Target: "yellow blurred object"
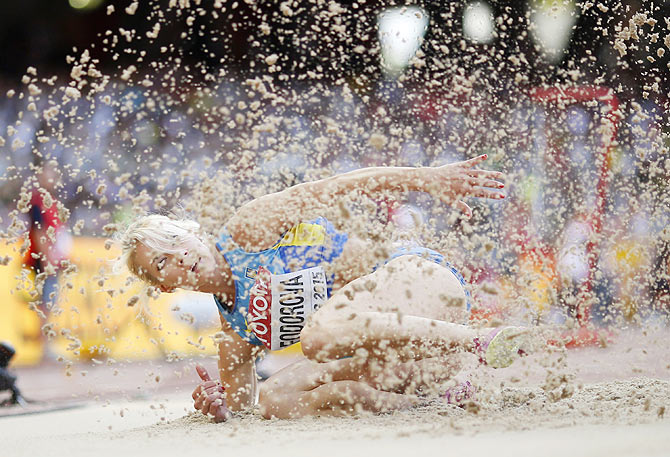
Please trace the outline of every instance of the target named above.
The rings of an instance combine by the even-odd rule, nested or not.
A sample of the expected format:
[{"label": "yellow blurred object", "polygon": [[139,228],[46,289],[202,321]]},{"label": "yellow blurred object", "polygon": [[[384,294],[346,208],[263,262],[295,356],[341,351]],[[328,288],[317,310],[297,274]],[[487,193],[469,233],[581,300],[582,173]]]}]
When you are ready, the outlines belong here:
[{"label": "yellow blurred object", "polygon": [[630,273],[639,269],[643,265],[647,264],[649,261],[645,245],[631,240],[618,242],[614,250],[614,257],[616,261],[616,265],[620,269],[621,273]]},{"label": "yellow blurred object", "polygon": [[640,271],[648,271],[651,266],[651,258],[648,251],[648,246],[638,241],[632,240],[622,240],[615,245],[611,254],[614,260],[615,271],[617,271],[619,279],[617,298],[624,316],[628,319],[632,319],[637,315],[640,305],[641,298],[640,289],[640,283],[638,277]]},{"label": "yellow blurred object", "polygon": [[519,291],[519,295],[526,298],[527,301],[537,313],[541,315],[549,309],[552,299],[552,289],[555,278],[555,274],[553,270],[553,260],[535,251],[531,252],[533,253],[520,256],[519,261],[519,277],[521,281],[521,286]]},{"label": "yellow blurred object", "polygon": [[0,242],[0,257],[10,257],[10,261],[0,268],[5,270],[0,275],[0,292],[3,296],[0,302],[0,340],[10,342],[18,352],[12,362],[18,364],[35,364],[42,358],[42,343],[40,337],[40,320],[37,314],[28,308],[28,304],[31,297],[29,293],[32,286],[32,279],[28,280],[28,274],[21,278],[21,266],[23,256],[18,253],[23,240],[10,241],[4,240]]},{"label": "yellow blurred object", "polygon": [[[62,356],[67,359],[81,358],[86,359],[108,357],[119,359],[148,359],[166,356],[173,359],[196,354],[215,355],[214,341],[209,337],[221,329],[217,318],[205,327],[193,325],[194,318],[173,308],[175,303],[198,299],[193,292],[180,292],[173,294],[161,294],[155,299],[148,296],[144,287],[138,282],[127,283],[127,274],[112,274],[112,264],[119,252],[114,249],[105,250],[104,239],[80,237],[74,239],[70,258],[78,271],[67,278],[60,277],[58,299],[46,322],[56,336],[48,343],[53,356]],[[12,257],[0,277],[2,300],[0,304],[0,340],[9,342],[15,347],[17,354],[13,363],[20,365],[36,364],[43,358],[45,337],[41,335],[42,320],[30,306],[32,280],[28,280],[29,272],[21,269],[23,259],[18,253],[22,240],[0,242],[0,256]]]}]

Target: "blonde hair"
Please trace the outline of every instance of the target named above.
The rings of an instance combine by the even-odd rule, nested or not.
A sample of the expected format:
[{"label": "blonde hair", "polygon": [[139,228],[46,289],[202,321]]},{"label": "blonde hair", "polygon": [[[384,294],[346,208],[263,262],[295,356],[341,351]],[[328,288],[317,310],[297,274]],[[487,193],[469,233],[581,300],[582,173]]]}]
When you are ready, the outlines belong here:
[{"label": "blonde hair", "polygon": [[118,232],[116,237],[121,249],[121,254],[118,263],[126,266],[135,276],[148,283],[155,286],[160,284],[159,280],[155,278],[147,271],[138,266],[135,259],[136,245],[140,243],[158,252],[172,254],[180,252],[182,244],[191,236],[196,236],[201,226],[196,221],[185,218],[173,218],[158,214],[152,214],[139,217],[128,225],[124,231]]}]

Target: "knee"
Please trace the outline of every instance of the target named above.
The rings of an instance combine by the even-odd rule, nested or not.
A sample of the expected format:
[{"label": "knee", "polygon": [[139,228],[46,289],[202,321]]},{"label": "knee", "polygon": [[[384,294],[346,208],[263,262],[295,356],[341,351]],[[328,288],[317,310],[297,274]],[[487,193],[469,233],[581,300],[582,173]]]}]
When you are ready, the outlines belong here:
[{"label": "knee", "polygon": [[375,412],[379,412],[383,411],[383,406],[380,400],[380,392],[368,385],[360,382],[348,380],[350,381],[338,381],[330,385],[321,387],[324,391],[323,396],[315,407],[321,413],[338,414],[354,414],[361,413],[365,411]]},{"label": "knee", "polygon": [[301,333],[301,345],[303,353],[306,357],[312,360],[319,360],[326,349],[328,338],[323,328],[314,322],[311,322],[304,327]]},{"label": "knee", "polygon": [[301,333],[301,344],[303,353],[308,359],[319,362],[327,362],[348,354],[341,353],[347,346],[347,335],[351,333],[351,329],[343,322],[338,319],[328,319],[325,324],[316,320],[310,321],[303,329]]},{"label": "knee", "polygon": [[259,412],[264,419],[293,419],[303,417],[307,415],[313,414],[313,406],[309,399],[309,392],[306,397],[304,392],[283,387],[276,383],[266,382],[261,387],[259,393],[258,408]]}]

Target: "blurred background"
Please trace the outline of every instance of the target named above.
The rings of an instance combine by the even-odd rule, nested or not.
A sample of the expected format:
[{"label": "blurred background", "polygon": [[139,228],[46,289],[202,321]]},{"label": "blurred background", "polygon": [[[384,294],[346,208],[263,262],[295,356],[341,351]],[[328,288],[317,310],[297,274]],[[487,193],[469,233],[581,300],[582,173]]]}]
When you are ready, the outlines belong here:
[{"label": "blurred background", "polygon": [[[0,4],[0,295],[0,339],[16,348],[15,365],[58,365],[69,373],[76,364],[102,364],[114,360],[178,360],[211,356],[218,317],[210,297],[189,293],[158,295],[111,269],[118,250],[108,239],[121,223],[141,211],[180,207],[194,215],[214,235],[234,209],[251,198],[300,182],[362,167],[385,165],[422,166],[450,163],[488,152],[487,167],[507,172],[507,198],[504,203],[473,202],[474,219],[466,222],[419,193],[401,199],[372,202],[375,222],[417,229],[433,247],[443,249],[469,280],[475,296],[475,317],[585,327],[667,325],[669,245],[668,65],[670,5],[644,1],[472,1],[398,3],[373,1],[266,2],[207,0],[123,1],[99,0],[26,0]],[[370,204],[361,206],[357,214],[370,218]],[[38,227],[47,231],[47,246],[41,245]],[[51,259],[39,252],[57,252]]]}]

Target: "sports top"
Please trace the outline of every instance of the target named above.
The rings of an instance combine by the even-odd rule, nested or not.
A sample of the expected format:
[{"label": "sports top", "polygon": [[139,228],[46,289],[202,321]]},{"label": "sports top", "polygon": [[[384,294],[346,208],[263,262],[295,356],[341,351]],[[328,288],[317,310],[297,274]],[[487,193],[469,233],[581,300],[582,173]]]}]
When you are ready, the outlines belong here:
[{"label": "sports top", "polygon": [[[347,234],[336,230],[327,219],[320,217],[310,222],[301,223],[286,232],[276,244],[268,249],[256,252],[246,252],[233,241],[231,236],[225,228],[216,246],[231,268],[235,287],[234,302],[225,305],[214,295],[214,299],[221,314],[229,323],[233,329],[243,340],[255,345],[263,344],[248,327],[246,319],[251,289],[254,285],[258,269],[261,265],[273,274],[281,274],[329,264],[339,257],[348,238]],[[331,296],[334,278],[334,274],[326,274],[328,296]]]}]

